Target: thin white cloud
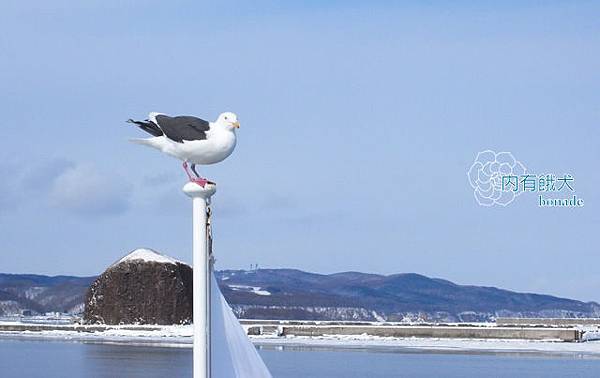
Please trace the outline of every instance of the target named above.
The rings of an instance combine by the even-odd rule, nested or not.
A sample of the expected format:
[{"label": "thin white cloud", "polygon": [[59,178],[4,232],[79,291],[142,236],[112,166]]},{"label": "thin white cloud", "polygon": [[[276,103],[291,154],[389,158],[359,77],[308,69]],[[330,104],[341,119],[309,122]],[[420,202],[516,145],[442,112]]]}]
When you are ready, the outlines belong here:
[{"label": "thin white cloud", "polygon": [[68,168],[54,179],[49,195],[50,204],[58,208],[80,215],[117,215],[125,212],[129,207],[129,202],[131,194],[131,186],[117,176],[104,174],[91,165],[81,164]]},{"label": "thin white cloud", "polygon": [[0,215],[19,210],[27,205],[27,197],[33,193],[46,195],[49,191],[53,181],[57,177],[70,167],[75,167],[74,163],[68,160],[59,158],[52,158],[39,163],[26,162],[20,159],[17,159],[11,162],[2,162],[0,165],[0,194]]},{"label": "thin white cloud", "polygon": [[75,162],[64,158],[52,158],[29,166],[29,170],[25,171],[21,180],[20,185],[24,190],[30,189],[39,190],[40,185],[44,185],[46,191],[50,189],[50,185],[52,185],[54,179],[58,177],[68,170],[76,166]]}]

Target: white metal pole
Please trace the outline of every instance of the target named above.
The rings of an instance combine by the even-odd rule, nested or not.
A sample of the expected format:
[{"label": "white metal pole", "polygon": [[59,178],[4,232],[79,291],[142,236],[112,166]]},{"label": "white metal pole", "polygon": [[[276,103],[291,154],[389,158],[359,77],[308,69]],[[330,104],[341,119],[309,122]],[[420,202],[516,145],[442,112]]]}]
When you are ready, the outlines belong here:
[{"label": "white metal pole", "polygon": [[216,191],[216,185],[209,183],[203,188],[198,184],[190,182],[185,185],[183,189],[184,193],[193,199],[193,204],[193,317],[194,337],[193,360],[193,378],[210,378],[210,266],[207,235],[207,205],[211,197]]}]

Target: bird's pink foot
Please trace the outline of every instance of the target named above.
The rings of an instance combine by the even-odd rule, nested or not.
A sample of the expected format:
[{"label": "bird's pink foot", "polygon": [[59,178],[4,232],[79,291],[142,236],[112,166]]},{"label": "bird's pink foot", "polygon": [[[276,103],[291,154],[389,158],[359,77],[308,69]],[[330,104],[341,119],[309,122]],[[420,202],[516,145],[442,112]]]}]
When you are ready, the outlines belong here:
[{"label": "bird's pink foot", "polygon": [[207,183],[209,182],[207,179],[203,178],[190,178],[190,181],[197,184],[203,188],[204,188]]},{"label": "bird's pink foot", "polygon": [[194,172],[195,176],[191,174],[191,173],[188,168],[188,163],[184,161],[183,166],[184,170],[190,181],[197,184],[203,188],[207,185],[206,184],[210,182],[208,179],[201,177],[198,176],[196,171],[195,170],[194,166],[196,165],[192,164],[192,169]]}]

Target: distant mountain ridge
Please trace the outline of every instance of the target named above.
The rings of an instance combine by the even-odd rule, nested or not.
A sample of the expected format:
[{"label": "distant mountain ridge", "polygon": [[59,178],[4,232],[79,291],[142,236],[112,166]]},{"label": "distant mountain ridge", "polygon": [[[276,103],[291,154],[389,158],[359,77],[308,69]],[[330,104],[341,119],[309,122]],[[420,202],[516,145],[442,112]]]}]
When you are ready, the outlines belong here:
[{"label": "distant mountain ridge", "polygon": [[34,313],[41,314],[48,312],[75,313],[82,312],[85,293],[95,277],[55,276],[50,276],[31,274],[6,274],[0,273],[0,316],[20,314],[24,311],[30,311]]},{"label": "distant mountain ridge", "polygon": [[331,319],[342,320],[398,321],[407,320],[452,321],[487,321],[499,316],[532,317],[596,317],[600,315],[600,304],[593,302],[585,302],[547,295],[514,292],[493,287],[459,285],[443,279],[431,278],[413,273],[386,275],[369,274],[357,272],[347,272],[324,275],[289,269],[261,269],[256,271],[222,271],[217,273],[221,284],[221,289],[238,316],[246,318],[306,319],[321,320]]},{"label": "distant mountain ridge", "polygon": [[[410,320],[449,321],[486,321],[498,316],[535,317],[600,317],[600,304],[593,302],[585,302],[547,295],[514,292],[493,287],[459,285],[443,279],[431,278],[413,273],[383,275],[352,272],[329,274],[316,274],[293,269],[262,269],[253,271],[239,270],[226,270],[216,272],[221,290],[238,316],[243,318],[274,319],[395,321]],[[14,315],[28,309],[36,313],[53,312],[82,313],[85,293],[96,277],[49,276],[24,274],[0,274],[0,316]]]}]

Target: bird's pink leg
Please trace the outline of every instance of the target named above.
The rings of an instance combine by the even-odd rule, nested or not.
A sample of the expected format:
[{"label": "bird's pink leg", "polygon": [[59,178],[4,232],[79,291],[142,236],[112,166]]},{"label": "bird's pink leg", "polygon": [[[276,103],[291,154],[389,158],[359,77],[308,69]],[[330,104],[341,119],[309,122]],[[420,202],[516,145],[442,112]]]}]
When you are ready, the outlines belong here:
[{"label": "bird's pink leg", "polygon": [[193,177],[189,171],[187,162],[183,161],[183,167],[185,171],[186,174],[191,182],[193,182],[199,185],[203,188],[204,188],[208,181],[207,179],[199,177]]},{"label": "bird's pink leg", "polygon": [[183,168],[190,181],[193,181],[193,178],[188,169],[188,164],[185,160],[183,163]]}]

